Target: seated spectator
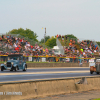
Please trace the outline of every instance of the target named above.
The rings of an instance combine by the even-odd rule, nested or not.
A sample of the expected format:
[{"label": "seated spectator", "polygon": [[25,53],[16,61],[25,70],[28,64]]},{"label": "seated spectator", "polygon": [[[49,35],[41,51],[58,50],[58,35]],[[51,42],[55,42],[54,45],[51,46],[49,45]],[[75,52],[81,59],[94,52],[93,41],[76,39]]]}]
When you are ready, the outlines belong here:
[{"label": "seated spectator", "polygon": [[69,47],[73,46],[72,45],[71,41],[69,44]]},{"label": "seated spectator", "polygon": [[72,43],[73,39],[72,41],[72,37],[70,40],[70,43]]},{"label": "seated spectator", "polygon": [[72,43],[75,44],[75,40],[73,39]]},{"label": "seated spectator", "polygon": [[97,52],[95,49],[94,52]]},{"label": "seated spectator", "polygon": [[79,56],[79,50],[77,50],[77,56]]},{"label": "seated spectator", "polygon": [[0,40],[2,43],[2,38],[0,36]]},{"label": "seated spectator", "polygon": [[48,53],[48,49],[47,48],[45,49],[46,53]]}]

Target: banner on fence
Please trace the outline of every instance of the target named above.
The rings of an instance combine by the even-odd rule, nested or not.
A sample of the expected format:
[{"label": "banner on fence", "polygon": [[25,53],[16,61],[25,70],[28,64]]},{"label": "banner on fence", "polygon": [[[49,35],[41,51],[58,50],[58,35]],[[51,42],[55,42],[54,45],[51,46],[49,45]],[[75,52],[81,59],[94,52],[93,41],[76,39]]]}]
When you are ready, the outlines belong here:
[{"label": "banner on fence", "polygon": [[46,62],[46,58],[42,58],[42,62]]},{"label": "banner on fence", "polygon": [[32,57],[28,57],[28,61],[32,61]]},{"label": "banner on fence", "polygon": [[94,59],[89,59],[89,63],[93,63],[94,61]]},{"label": "banner on fence", "polygon": [[66,58],[66,62],[69,62],[70,60],[70,58]]}]

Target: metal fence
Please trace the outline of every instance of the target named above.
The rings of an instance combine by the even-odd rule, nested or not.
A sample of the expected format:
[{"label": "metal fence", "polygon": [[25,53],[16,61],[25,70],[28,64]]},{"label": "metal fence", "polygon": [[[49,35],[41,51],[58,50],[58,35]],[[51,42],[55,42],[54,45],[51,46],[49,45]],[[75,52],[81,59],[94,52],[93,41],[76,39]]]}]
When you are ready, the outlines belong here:
[{"label": "metal fence", "polygon": [[[87,63],[90,61],[88,60],[94,59],[96,58],[86,58],[72,57],[64,57],[50,56],[23,56],[23,60],[31,62],[68,62],[81,63]],[[8,56],[6,55],[1,55],[0,57],[0,61],[4,61],[4,62],[8,61]]]}]

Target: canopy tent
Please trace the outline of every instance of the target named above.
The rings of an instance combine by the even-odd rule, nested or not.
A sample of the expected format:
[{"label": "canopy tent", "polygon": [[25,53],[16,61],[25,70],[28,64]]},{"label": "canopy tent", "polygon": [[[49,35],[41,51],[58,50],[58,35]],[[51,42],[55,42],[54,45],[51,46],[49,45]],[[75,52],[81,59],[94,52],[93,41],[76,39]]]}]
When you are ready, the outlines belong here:
[{"label": "canopy tent", "polygon": [[58,46],[54,46],[53,48],[54,52],[54,54],[61,54],[60,49]]},{"label": "canopy tent", "polygon": [[57,49],[56,50],[61,48],[57,47],[59,46],[54,46],[53,49]]}]

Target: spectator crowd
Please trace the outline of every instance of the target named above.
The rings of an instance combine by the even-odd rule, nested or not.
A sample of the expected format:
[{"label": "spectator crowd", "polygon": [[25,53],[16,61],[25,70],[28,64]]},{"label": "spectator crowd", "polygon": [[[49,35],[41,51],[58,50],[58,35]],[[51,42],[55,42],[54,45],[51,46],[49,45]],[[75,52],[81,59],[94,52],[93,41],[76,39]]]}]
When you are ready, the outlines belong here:
[{"label": "spectator crowd", "polygon": [[[25,38],[20,38],[9,35],[4,35],[0,36],[0,49],[1,47],[0,55],[4,55],[13,54],[17,53],[17,54],[21,53],[25,56],[33,56],[32,60],[33,62],[35,58],[37,62],[38,61],[40,60],[39,56],[47,56],[49,62],[50,61],[56,61],[58,60],[56,59],[52,58],[55,57],[61,57],[58,59],[59,61],[63,61],[63,57],[68,57],[70,58],[70,62],[78,62],[77,58],[94,58],[94,54],[97,53],[100,55],[98,46],[93,44],[93,42],[88,40],[80,41],[79,38],[76,42],[76,40],[71,38],[69,41],[69,44],[68,46],[64,46],[64,48],[65,54],[63,55],[60,54],[58,55],[55,54],[53,49],[49,50],[48,48],[43,48],[43,46],[38,46],[40,45],[36,44],[34,46],[30,44],[30,42],[26,40],[23,39]],[[67,38],[68,39],[67,35],[65,35],[65,36],[65,41],[66,39],[65,43],[66,42],[68,42]],[[62,35],[57,35],[57,38],[62,37],[60,36]],[[83,60],[86,62],[88,62],[88,59]],[[64,41],[64,36],[62,36],[63,39],[62,40]],[[34,57],[35,56],[37,57]]]}]

